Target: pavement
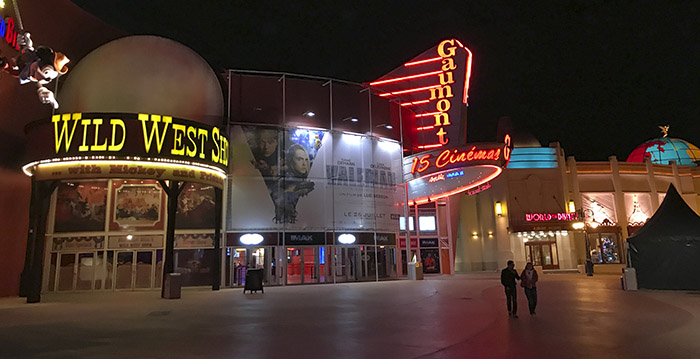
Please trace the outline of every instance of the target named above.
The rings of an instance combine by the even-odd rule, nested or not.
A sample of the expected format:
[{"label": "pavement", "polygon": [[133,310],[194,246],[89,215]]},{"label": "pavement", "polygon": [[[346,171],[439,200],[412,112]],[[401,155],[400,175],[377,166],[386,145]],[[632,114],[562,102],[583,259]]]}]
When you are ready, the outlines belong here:
[{"label": "pavement", "polygon": [[26,305],[22,298],[0,298],[0,358],[382,358],[700,358],[700,293],[688,292],[644,291],[626,292],[621,290],[618,276],[599,275],[592,277],[573,274],[543,274],[538,285],[539,302],[536,317],[529,316],[525,296],[519,287],[519,319],[508,318],[505,306],[505,297],[496,272],[464,275],[429,277],[422,281],[401,280],[380,282],[276,287],[265,288],[265,293],[243,294],[241,289],[225,289],[215,292],[202,288],[186,288],[178,300],[159,299],[160,291],[53,294],[43,294],[42,303]]}]

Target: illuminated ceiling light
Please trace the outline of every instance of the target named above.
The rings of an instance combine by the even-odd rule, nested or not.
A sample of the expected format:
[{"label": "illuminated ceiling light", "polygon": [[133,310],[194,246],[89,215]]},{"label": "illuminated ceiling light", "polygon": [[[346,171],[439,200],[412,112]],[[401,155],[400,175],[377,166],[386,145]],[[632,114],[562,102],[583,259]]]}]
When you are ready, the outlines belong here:
[{"label": "illuminated ceiling light", "polygon": [[584,226],[585,226],[583,222],[575,222],[572,224],[572,228],[575,229],[579,230],[584,228]]},{"label": "illuminated ceiling light", "polygon": [[359,119],[355,117],[347,117],[341,120],[344,121],[342,122],[349,121],[355,123],[359,121]]},{"label": "illuminated ceiling light", "polygon": [[378,127],[384,127],[390,130],[393,129],[393,126],[389,124],[382,124],[375,126]]},{"label": "illuminated ceiling light", "polygon": [[338,242],[344,244],[350,244],[355,243],[356,239],[356,238],[353,234],[349,234],[345,233],[347,234],[342,234],[338,236]]},{"label": "illuminated ceiling light", "polygon": [[315,116],[315,112],[311,111],[307,111],[302,114],[302,115],[306,117],[313,117]]},{"label": "illuminated ceiling light", "polygon": [[133,235],[130,234],[126,236],[127,241],[128,240],[132,240],[133,239]]},{"label": "illuminated ceiling light", "polygon": [[600,224],[598,222],[594,221],[590,223],[589,226],[594,229],[598,227]]},{"label": "illuminated ceiling light", "polygon": [[261,234],[257,233],[248,233],[241,235],[239,239],[240,243],[244,244],[245,245],[255,245],[261,243],[264,239],[264,238]]},{"label": "illuminated ceiling light", "polygon": [[568,204],[568,209],[569,213],[573,213],[576,212],[575,204],[573,200],[570,200]]}]

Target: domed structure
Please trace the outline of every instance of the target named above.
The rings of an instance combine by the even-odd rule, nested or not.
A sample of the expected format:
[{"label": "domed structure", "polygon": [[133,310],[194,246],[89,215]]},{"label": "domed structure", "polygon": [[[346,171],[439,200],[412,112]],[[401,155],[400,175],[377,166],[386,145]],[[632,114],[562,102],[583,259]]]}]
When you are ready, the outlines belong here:
[{"label": "domed structure", "polygon": [[694,168],[700,164],[700,149],[696,146],[684,140],[675,138],[665,137],[648,140],[634,149],[627,158],[626,162],[644,162],[644,158],[649,157],[653,163],[662,164],[668,164],[673,161],[680,165],[689,165]]},{"label": "domed structure", "polygon": [[107,43],[94,50],[84,58],[69,72],[66,82],[57,95],[62,113],[77,112],[89,112],[146,113],[166,115],[218,126],[224,113],[223,94],[217,76],[205,60],[190,48],[172,40],[155,36],[128,36]]}]

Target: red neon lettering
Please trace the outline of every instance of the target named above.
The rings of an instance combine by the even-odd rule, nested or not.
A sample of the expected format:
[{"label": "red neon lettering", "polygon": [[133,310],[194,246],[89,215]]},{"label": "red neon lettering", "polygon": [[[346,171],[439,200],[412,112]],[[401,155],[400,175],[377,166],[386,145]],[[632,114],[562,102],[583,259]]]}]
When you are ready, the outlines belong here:
[{"label": "red neon lettering", "polygon": [[429,153],[419,158],[417,157],[413,159],[413,163],[411,171],[412,174],[416,172],[422,173],[423,172],[429,167],[430,163],[428,160],[430,157]]}]

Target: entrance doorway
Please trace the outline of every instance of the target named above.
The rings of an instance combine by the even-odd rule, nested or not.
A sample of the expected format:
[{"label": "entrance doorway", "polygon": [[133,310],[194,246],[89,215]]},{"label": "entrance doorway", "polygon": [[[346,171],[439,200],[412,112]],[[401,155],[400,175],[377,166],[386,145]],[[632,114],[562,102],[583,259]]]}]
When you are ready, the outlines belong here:
[{"label": "entrance doorway", "polygon": [[274,285],[278,284],[277,271],[275,257],[276,259],[277,248],[273,247],[231,247],[226,249],[226,285],[232,287],[245,285],[245,275],[248,269],[263,269],[263,283],[266,285]]},{"label": "entrance doorway", "polygon": [[533,263],[534,266],[542,266],[543,269],[559,269],[558,257],[557,252],[556,242],[552,241],[533,241],[525,243],[525,252],[527,261]]},{"label": "entrance doorway", "polygon": [[144,251],[117,251],[115,257],[114,264],[114,290],[130,290],[159,288],[161,284],[163,265],[163,250],[146,250]]},{"label": "entrance doorway", "polygon": [[326,253],[327,247],[323,246],[306,246],[302,247],[286,247],[286,260],[287,264],[286,277],[286,284],[299,284],[322,283],[332,281],[327,272],[327,258]]}]

